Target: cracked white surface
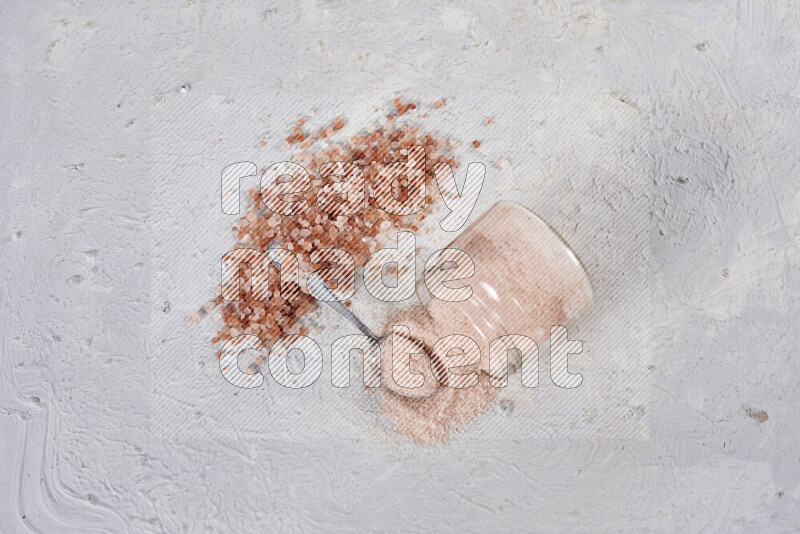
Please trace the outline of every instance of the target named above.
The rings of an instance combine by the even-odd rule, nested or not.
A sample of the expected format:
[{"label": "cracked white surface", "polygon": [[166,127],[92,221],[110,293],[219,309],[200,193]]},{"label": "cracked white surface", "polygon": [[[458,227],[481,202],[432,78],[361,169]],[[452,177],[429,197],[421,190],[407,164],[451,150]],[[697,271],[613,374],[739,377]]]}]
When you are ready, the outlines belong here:
[{"label": "cracked white surface", "polygon": [[[555,532],[759,532],[796,531],[800,526],[800,439],[797,344],[800,178],[797,172],[800,10],[790,3],[720,2],[633,2],[493,3],[188,2],[172,6],[72,1],[18,2],[0,6],[2,53],[0,268],[0,532],[216,532],[286,530],[503,530]],[[212,323],[189,331],[182,320],[204,299],[231,222],[218,211],[219,172],[227,163],[250,158],[262,167],[274,160],[288,121],[316,106],[320,121],[341,112],[354,127],[373,120],[396,93],[426,105],[443,96],[452,100],[428,125],[465,143],[480,138],[481,151],[461,150],[457,160],[487,163],[487,183],[476,214],[498,198],[514,198],[531,207],[565,236],[585,263],[602,298],[574,335],[586,341],[586,353],[572,360],[586,380],[573,397],[550,388],[508,392],[516,407],[509,417],[495,412],[442,448],[426,449],[395,443],[371,428],[371,414],[337,409],[356,405],[361,390],[353,386],[328,411],[295,413],[335,394],[326,382],[300,399],[267,391],[245,398],[223,382],[207,342]],[[318,324],[345,326],[324,313]],[[174,185],[157,182],[170,169]],[[450,238],[433,235],[425,248]]]}]

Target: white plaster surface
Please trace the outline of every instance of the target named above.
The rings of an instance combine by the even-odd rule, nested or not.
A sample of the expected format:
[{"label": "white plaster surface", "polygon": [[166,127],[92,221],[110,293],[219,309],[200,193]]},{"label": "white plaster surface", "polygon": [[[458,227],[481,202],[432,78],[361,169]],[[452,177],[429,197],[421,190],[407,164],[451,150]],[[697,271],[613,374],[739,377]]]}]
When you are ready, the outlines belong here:
[{"label": "white plaster surface", "polygon": [[[337,2],[100,2],[76,1],[6,2],[0,5],[0,305],[0,533],[148,533],[277,531],[774,532],[800,532],[799,328],[800,143],[800,6],[791,2]],[[598,296],[593,310],[569,332],[586,346],[569,364],[585,377],[581,388],[564,392],[548,382],[545,361],[539,390],[510,387],[500,395],[512,411],[495,410],[439,448],[415,446],[393,437],[357,385],[342,391],[330,386],[328,365],[319,383],[303,392],[280,391],[270,378],[261,390],[237,393],[220,375],[208,340],[216,327],[211,318],[191,328],[184,319],[209,297],[218,279],[218,257],[230,246],[232,218],[219,210],[219,173],[226,164],[249,159],[261,168],[284,157],[278,148],[292,121],[304,114],[320,124],[341,113],[352,132],[378,119],[395,95],[413,100],[432,116],[422,125],[465,143],[456,155],[463,171],[471,160],[487,164],[487,180],[475,215],[499,198],[519,201],[540,214],[566,238],[587,267]],[[330,340],[353,331],[324,310],[313,320],[314,334],[329,357]],[[353,306],[374,325],[391,311],[366,297]],[[453,237],[436,231],[421,242],[421,261]],[[439,113],[430,105],[440,97],[450,101]]]}]

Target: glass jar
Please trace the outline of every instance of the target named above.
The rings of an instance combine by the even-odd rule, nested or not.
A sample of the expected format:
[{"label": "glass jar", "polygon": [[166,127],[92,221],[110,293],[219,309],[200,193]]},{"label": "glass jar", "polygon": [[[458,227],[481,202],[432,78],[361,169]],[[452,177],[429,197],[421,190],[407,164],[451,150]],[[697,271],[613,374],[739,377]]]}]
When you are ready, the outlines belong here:
[{"label": "glass jar", "polygon": [[[423,275],[416,283],[417,295],[432,320],[438,338],[452,334],[466,335],[476,341],[481,351],[481,370],[489,372],[489,349],[492,341],[508,334],[525,335],[540,344],[550,337],[551,326],[568,325],[589,308],[593,299],[593,292],[587,273],[576,256],[563,239],[548,225],[530,210],[516,203],[502,201],[497,203],[453,240],[447,248],[461,250],[470,257],[474,266],[474,274],[467,278],[470,268],[467,262],[452,261],[458,255],[448,254],[434,255],[427,263]],[[426,279],[435,293],[448,299],[446,288],[471,286],[471,294],[468,299],[451,302],[433,296],[426,285]],[[520,368],[519,353],[509,353],[509,372]],[[459,278],[456,274],[465,274],[463,281],[446,282],[445,290],[433,287],[433,283],[440,284],[442,279]]]}]

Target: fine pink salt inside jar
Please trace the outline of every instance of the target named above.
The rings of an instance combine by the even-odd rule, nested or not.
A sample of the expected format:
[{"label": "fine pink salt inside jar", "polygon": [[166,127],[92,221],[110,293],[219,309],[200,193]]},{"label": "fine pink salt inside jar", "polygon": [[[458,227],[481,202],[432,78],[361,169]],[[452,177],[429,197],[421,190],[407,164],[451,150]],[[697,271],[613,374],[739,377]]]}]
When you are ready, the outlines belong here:
[{"label": "fine pink salt inside jar", "polygon": [[[475,274],[463,280],[446,283],[450,287],[471,286],[472,294],[467,300],[450,302],[432,296],[426,286],[425,277],[438,270],[450,268],[455,265],[444,260],[429,262],[415,289],[426,313],[403,313],[404,324],[410,328],[411,335],[420,338],[430,349],[440,338],[453,334],[465,335],[477,342],[481,352],[480,369],[488,373],[489,349],[491,341],[508,334],[520,334],[530,337],[540,345],[549,338],[551,326],[562,325],[567,326],[589,308],[594,296],[588,276],[579,260],[566,243],[550,226],[528,209],[516,203],[503,201],[496,203],[445,248],[462,250],[473,260]],[[510,371],[519,368],[519,361],[510,360]]]}]

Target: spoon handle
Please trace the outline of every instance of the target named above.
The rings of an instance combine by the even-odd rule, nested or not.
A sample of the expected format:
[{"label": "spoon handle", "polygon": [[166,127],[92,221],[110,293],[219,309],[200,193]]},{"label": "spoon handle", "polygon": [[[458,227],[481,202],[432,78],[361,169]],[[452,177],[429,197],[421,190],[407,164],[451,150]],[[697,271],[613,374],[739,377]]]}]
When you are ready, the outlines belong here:
[{"label": "spoon handle", "polygon": [[308,287],[314,296],[337,312],[349,321],[363,333],[377,343],[379,342],[379,338],[362,322],[351,312],[343,302],[336,300],[335,294],[330,290],[317,273],[313,273],[307,280]]},{"label": "spoon handle", "polygon": [[[336,296],[327,286],[317,273],[313,273],[307,280],[308,287],[313,296],[326,304],[345,318],[376,343],[379,343],[379,338],[362,322],[340,301],[336,300]],[[281,244],[276,241],[272,241],[268,246],[267,252],[270,260],[280,271],[281,268],[280,260],[276,250]]]}]

